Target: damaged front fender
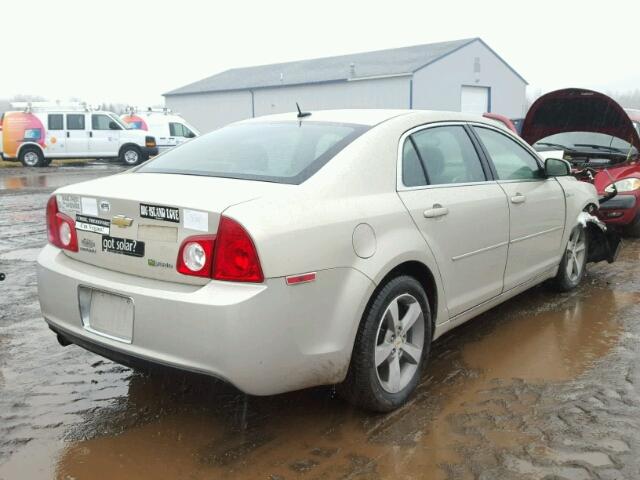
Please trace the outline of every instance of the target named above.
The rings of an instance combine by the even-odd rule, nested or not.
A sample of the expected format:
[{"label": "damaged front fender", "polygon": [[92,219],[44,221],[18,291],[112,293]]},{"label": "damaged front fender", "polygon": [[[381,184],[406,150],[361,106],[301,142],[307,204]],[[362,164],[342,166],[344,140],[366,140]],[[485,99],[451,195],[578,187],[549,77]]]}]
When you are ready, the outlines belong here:
[{"label": "damaged front fender", "polygon": [[616,259],[619,253],[622,243],[620,235],[614,231],[607,228],[605,224],[596,217],[585,211],[579,214],[577,221],[586,229],[588,237],[588,251],[587,262],[598,262],[606,260],[609,263],[613,263]]}]

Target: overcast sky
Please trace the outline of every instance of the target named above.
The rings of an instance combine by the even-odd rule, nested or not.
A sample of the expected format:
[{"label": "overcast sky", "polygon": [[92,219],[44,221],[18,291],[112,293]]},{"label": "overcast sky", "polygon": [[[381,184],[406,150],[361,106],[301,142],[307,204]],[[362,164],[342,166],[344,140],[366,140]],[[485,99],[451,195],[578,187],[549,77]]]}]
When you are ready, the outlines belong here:
[{"label": "overcast sky", "polygon": [[162,93],[230,68],[382,49],[479,36],[529,81],[531,92],[573,86],[612,91],[640,89],[640,0],[577,1],[537,0],[528,2],[482,1],[378,1],[330,0],[238,1],[167,1],[119,0],[99,1],[32,0],[2,2],[0,9],[2,43],[0,47],[0,99],[17,94],[40,94],[52,100],[79,97],[90,102],[107,101],[144,105],[162,102]]}]

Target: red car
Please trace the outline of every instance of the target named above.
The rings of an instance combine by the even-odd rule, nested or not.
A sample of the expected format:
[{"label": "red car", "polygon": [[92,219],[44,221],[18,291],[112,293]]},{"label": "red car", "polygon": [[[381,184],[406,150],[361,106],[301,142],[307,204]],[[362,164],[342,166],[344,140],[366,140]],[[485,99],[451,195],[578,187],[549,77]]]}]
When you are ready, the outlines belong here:
[{"label": "red car", "polygon": [[602,199],[597,215],[608,225],[616,227],[631,236],[640,237],[640,111],[626,111],[610,97],[594,91],[571,88],[551,92],[539,98],[530,108],[522,124],[521,136],[536,149],[543,158],[548,157],[563,158],[572,164],[574,173],[579,179],[593,183]]}]

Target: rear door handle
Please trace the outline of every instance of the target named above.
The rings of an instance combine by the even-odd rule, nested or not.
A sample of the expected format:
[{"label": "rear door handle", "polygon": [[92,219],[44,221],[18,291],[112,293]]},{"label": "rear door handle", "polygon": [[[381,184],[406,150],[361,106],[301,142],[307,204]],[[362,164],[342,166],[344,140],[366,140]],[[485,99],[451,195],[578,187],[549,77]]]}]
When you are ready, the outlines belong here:
[{"label": "rear door handle", "polygon": [[93,137],[93,133],[91,130],[89,133],[89,137]]},{"label": "rear door handle", "polygon": [[448,214],[449,212],[448,208],[444,207],[441,205],[436,203],[432,207],[432,208],[425,210],[423,214],[425,218],[434,218],[443,216]]},{"label": "rear door handle", "polygon": [[517,194],[511,197],[511,202],[515,204],[517,204],[524,203],[526,200],[526,196],[520,193],[515,193]]}]

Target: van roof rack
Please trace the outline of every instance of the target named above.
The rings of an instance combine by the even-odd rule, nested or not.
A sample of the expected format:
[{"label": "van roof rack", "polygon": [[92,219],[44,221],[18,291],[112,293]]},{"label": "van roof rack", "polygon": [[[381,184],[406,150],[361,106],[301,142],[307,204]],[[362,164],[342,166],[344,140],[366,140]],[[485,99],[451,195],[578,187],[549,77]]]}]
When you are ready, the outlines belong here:
[{"label": "van roof rack", "polygon": [[126,113],[131,115],[136,113],[141,114],[161,113],[165,115],[171,114],[174,112],[170,108],[166,107],[143,107],[145,108],[134,106],[127,106],[125,110]]},{"label": "van roof rack", "polygon": [[68,103],[54,102],[45,102],[42,101],[38,102],[11,102],[10,104],[11,108],[18,110],[24,110],[25,112],[44,111],[90,111],[91,109],[89,105],[85,102],[72,102]]}]

